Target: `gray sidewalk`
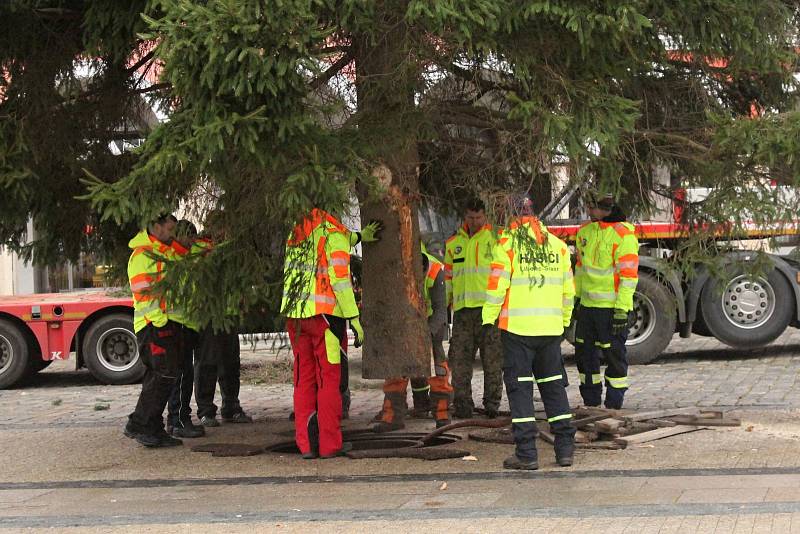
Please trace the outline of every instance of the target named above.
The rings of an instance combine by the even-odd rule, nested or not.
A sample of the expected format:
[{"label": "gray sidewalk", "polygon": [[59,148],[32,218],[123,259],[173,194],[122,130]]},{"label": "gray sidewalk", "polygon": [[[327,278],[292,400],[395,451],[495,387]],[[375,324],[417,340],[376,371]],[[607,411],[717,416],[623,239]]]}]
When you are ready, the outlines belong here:
[{"label": "gray sidewalk", "polygon": [[[562,469],[555,466],[551,447],[539,442],[541,470],[535,473],[509,473],[500,467],[514,447],[467,440],[468,429],[459,433],[464,439],[452,447],[469,450],[478,461],[450,460],[431,462],[401,459],[304,461],[293,455],[264,454],[245,458],[215,458],[183,448],[148,451],[122,436],[121,428],[138,395],[139,386],[99,386],[84,372],[69,372],[71,362],[57,362],[28,387],[0,392],[0,446],[3,468],[0,474],[0,529],[105,532],[360,532],[391,528],[392,532],[562,532],[586,530],[605,532],[800,532],[800,398],[795,383],[800,372],[800,334],[791,329],[773,346],[743,355],[707,339],[677,340],[670,353],[652,365],[631,367],[632,386],[626,407],[644,409],[678,406],[721,406],[743,421],[742,427],[698,431],[618,451],[578,451],[574,468]],[[241,402],[258,419],[254,425],[225,425],[186,445],[215,442],[266,444],[292,439],[290,384],[244,385]],[[363,427],[381,404],[380,382],[358,379],[359,354],[353,356],[354,402],[348,428]],[[244,363],[285,356],[260,350],[243,354]],[[578,404],[575,368],[568,360],[571,402]],[[431,421],[409,420],[409,431],[431,430]],[[483,374],[477,368],[473,388],[479,405]]]}]

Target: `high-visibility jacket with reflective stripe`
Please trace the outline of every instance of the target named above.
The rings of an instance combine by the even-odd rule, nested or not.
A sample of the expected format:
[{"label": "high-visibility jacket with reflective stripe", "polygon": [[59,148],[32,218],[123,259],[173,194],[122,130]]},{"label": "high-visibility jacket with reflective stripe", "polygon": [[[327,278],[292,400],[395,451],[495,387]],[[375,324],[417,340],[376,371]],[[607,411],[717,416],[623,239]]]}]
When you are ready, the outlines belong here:
[{"label": "high-visibility jacket with reflective stripe", "polygon": [[465,308],[476,308],[484,305],[486,285],[489,277],[493,251],[496,241],[496,236],[491,226],[487,225],[470,237],[465,224],[446,242],[444,265],[446,289],[448,302],[455,311]]},{"label": "high-visibility jacket with reflective stripe", "polygon": [[430,290],[433,286],[439,273],[444,267],[440,261],[432,255],[425,251],[423,246],[423,250],[422,252],[428,260],[428,269],[425,278],[423,289],[423,293],[427,309],[427,317],[431,317],[433,313],[433,307],[430,294]]},{"label": "high-visibility jacket with reflective stripe", "polygon": [[314,209],[306,218],[293,229],[287,241],[285,258],[284,285],[282,308],[284,315],[291,318],[306,318],[322,314],[326,314],[346,318],[352,318],[360,315],[355,300],[350,274],[350,232],[333,216],[320,209]]},{"label": "high-visibility jacket with reflective stripe", "polygon": [[173,259],[176,253],[174,248],[161,242],[145,230],[141,230],[129,243],[132,253],[129,259],[127,271],[134,302],[134,331],[138,332],[151,323],[157,327],[164,327],[170,318],[167,311],[168,306],[165,298],[151,294],[152,287],[164,277],[166,260]]},{"label": "high-visibility jacket with reflective stripe", "polygon": [[491,274],[487,286],[486,302],[483,306],[482,319],[484,324],[493,323],[499,316],[498,327],[515,334],[527,336],[554,336],[561,335],[570,322],[575,294],[569,249],[564,242],[552,234],[534,217],[523,217],[514,221],[501,234],[494,251]]},{"label": "high-visibility jacket with reflective stripe", "polygon": [[633,225],[625,222],[593,222],[583,225],[579,230],[576,237],[577,262],[575,267],[576,291],[582,306],[598,308],[615,308],[630,312],[633,308],[633,296],[638,282],[639,248]]}]

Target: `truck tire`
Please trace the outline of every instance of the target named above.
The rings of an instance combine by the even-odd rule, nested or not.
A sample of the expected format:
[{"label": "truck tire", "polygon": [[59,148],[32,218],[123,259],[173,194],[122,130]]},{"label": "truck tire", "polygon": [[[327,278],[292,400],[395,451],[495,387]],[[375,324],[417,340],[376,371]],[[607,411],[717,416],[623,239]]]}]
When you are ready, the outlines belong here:
[{"label": "truck tire", "polygon": [[791,321],[795,305],[791,286],[784,276],[773,269],[754,278],[740,270],[734,271],[723,280],[712,278],[705,285],[701,294],[701,312],[706,325],[713,336],[723,343],[736,348],[751,348],[765,345],[773,341],[782,334]]},{"label": "truck tire", "polygon": [[139,381],[144,374],[145,368],[140,360],[131,316],[126,314],[113,314],[102,317],[94,322],[88,329],[84,337],[83,346],[83,359],[91,374],[99,381],[106,384],[129,384]]},{"label": "truck tire", "polygon": [[30,363],[28,346],[25,337],[18,327],[8,321],[0,319],[0,389],[4,389],[10,387],[25,377],[28,373]]},{"label": "truck tire", "polygon": [[675,332],[677,318],[675,298],[669,290],[652,275],[640,272],[637,288],[634,297],[634,321],[629,331],[629,336],[626,344],[629,362],[633,364],[642,364],[649,363],[656,359],[669,344]]}]

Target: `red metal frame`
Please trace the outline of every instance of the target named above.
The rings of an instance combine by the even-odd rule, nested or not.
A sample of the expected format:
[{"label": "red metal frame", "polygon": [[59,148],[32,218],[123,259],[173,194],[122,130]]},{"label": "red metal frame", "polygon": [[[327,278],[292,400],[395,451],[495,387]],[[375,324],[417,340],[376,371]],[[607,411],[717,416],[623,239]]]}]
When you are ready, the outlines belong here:
[{"label": "red metal frame", "polygon": [[[132,298],[115,296],[106,291],[85,291],[84,292],[41,294],[0,297],[0,319],[5,315],[17,318],[28,326],[39,343],[43,360],[68,359],[72,342],[78,330],[87,318],[105,309],[123,307],[133,309]],[[38,319],[35,315],[38,307]]]}]

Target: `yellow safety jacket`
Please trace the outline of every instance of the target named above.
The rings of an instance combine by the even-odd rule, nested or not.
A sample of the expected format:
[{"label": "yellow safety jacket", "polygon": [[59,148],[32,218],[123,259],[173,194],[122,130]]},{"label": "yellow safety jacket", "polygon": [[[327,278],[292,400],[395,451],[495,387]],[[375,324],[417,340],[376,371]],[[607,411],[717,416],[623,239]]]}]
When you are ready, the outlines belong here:
[{"label": "yellow safety jacket", "polygon": [[490,225],[486,225],[470,237],[465,224],[446,242],[444,263],[445,273],[445,280],[448,304],[456,311],[465,308],[478,308],[484,305],[486,295],[486,287],[490,274],[493,251],[496,241],[495,233]]},{"label": "yellow safety jacket", "polygon": [[439,273],[444,266],[438,259],[426,251],[423,244],[423,248],[422,252],[428,260],[428,268],[425,277],[423,289],[424,298],[427,308],[427,317],[431,317],[433,313],[433,308],[430,294],[430,290],[433,286]]},{"label": "yellow safety jacket", "polygon": [[488,281],[486,302],[483,306],[482,319],[484,324],[492,324],[499,317],[498,328],[516,334],[526,336],[559,336],[570,323],[574,301],[575,291],[569,250],[566,244],[547,230],[536,217],[528,216],[515,220],[502,232],[495,248],[491,274]]},{"label": "yellow safety jacket", "polygon": [[150,294],[152,287],[164,277],[166,261],[175,259],[176,249],[161,242],[145,230],[141,230],[129,243],[129,248],[133,250],[128,263],[127,271],[134,303],[134,331],[138,333],[150,323],[159,328],[165,326],[170,317],[166,300],[163,296],[159,297]]},{"label": "yellow safety jacket", "polygon": [[350,275],[350,232],[333,216],[320,209],[315,209],[291,231],[286,246],[282,308],[284,315],[291,318],[306,318],[322,314],[326,314],[346,318],[358,317],[359,313],[356,303]]},{"label": "yellow safety jacket", "polygon": [[638,282],[639,246],[634,231],[634,226],[625,222],[591,222],[583,225],[579,230],[576,237],[577,262],[575,267],[576,291],[582,306],[597,308],[615,308],[630,312],[633,308],[633,296]]}]

